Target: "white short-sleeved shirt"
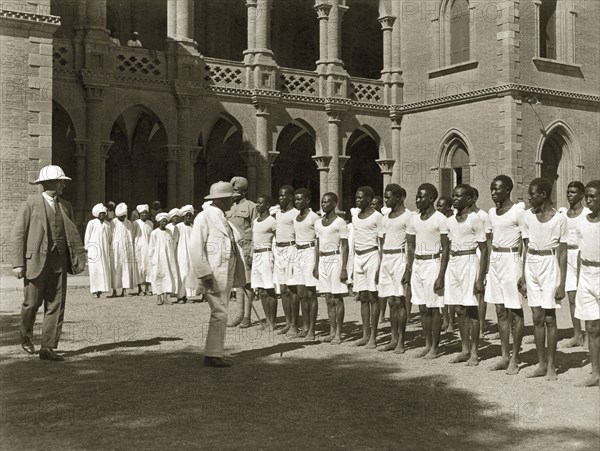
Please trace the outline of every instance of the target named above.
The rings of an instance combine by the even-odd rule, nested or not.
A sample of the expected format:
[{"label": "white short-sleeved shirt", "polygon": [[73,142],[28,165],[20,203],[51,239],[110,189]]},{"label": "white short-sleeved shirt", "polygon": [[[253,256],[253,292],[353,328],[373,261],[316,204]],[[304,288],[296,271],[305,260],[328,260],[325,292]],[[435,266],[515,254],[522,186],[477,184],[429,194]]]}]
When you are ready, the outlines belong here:
[{"label": "white short-sleeved shirt", "polygon": [[484,225],[480,217],[477,213],[469,213],[464,222],[458,222],[455,215],[447,219],[448,236],[451,243],[451,251],[471,250],[477,247],[477,243],[481,243],[486,241],[485,230]]},{"label": "white short-sleeved shirt", "polygon": [[362,219],[355,215],[352,219],[352,223],[354,226],[354,248],[360,250],[364,250],[375,246],[379,246],[379,238],[383,238],[383,230],[382,225],[383,215],[375,210],[371,215],[366,218]]},{"label": "white short-sleeved shirt", "polygon": [[315,229],[315,223],[321,218],[316,213],[310,210],[305,218],[300,222],[295,218],[293,224],[294,227],[296,244],[305,244],[314,242],[316,238]]},{"label": "white short-sleeved shirt", "polygon": [[577,221],[582,217],[590,213],[590,210],[586,207],[584,207],[581,213],[577,217],[571,218],[567,215],[567,210],[565,210],[561,213],[567,218],[567,234],[568,238],[567,243],[569,245],[578,245],[578,239],[576,225],[577,227]]},{"label": "white short-sleeved shirt", "polygon": [[494,207],[489,210],[489,217],[492,229],[493,236],[492,241],[493,246],[500,247],[517,247],[520,243],[520,238],[527,238],[523,217],[526,212],[515,203],[505,214],[498,216],[496,213],[496,208]]},{"label": "white short-sleeved shirt", "polygon": [[290,210],[285,212],[278,211],[275,217],[277,221],[276,236],[276,242],[285,242],[294,241],[295,237],[294,222],[296,217],[298,216],[299,212],[295,207]]},{"label": "white short-sleeved shirt", "polygon": [[277,228],[277,222],[275,218],[271,216],[269,216],[260,222],[258,218],[253,221],[252,234],[252,239],[253,245],[255,249],[267,248],[271,247],[273,237]]},{"label": "white short-sleeved shirt", "polygon": [[406,242],[406,231],[414,213],[407,209],[399,216],[394,218],[390,218],[389,215],[384,216],[382,222],[383,231],[385,238],[383,249],[399,249],[404,247]]},{"label": "white short-sleeved shirt", "polygon": [[431,255],[438,254],[441,250],[441,245],[440,234],[448,235],[447,222],[447,218],[441,212],[435,211],[432,216],[425,220],[421,220],[421,215],[418,213],[413,214],[406,233],[415,236],[415,253],[418,255]]},{"label": "white short-sleeved shirt", "polygon": [[328,252],[340,250],[341,239],[348,239],[348,227],[343,219],[338,216],[332,223],[327,226],[323,226],[323,220],[321,217],[315,224],[315,230],[316,234],[319,239],[319,252]]},{"label": "white short-sleeved shirt", "polygon": [[480,209],[475,213],[478,215],[482,222],[484,227],[484,231],[486,234],[492,232],[492,228],[489,215],[486,211]]},{"label": "white short-sleeved shirt", "polygon": [[600,223],[593,223],[588,220],[587,215],[580,215],[576,224],[576,228],[580,252],[581,259],[597,262],[600,262]]},{"label": "white short-sleeved shirt", "polygon": [[555,215],[548,221],[544,223],[540,222],[535,214],[531,210],[525,211],[524,220],[525,229],[529,240],[528,248],[539,250],[549,250],[558,247],[559,243],[567,243],[567,222],[565,216],[559,213],[555,209]]}]

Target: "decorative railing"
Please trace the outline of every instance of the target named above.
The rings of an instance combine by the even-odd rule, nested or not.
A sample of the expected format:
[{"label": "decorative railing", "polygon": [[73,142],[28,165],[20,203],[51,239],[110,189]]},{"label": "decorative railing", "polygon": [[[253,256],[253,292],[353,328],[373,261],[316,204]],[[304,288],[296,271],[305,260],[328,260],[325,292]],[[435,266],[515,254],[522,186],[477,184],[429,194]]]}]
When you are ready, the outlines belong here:
[{"label": "decorative railing", "polygon": [[74,58],[72,41],[67,39],[57,39],[56,37],[53,41],[53,51],[52,55],[53,59],[53,64],[55,69],[62,69],[69,70],[74,68]]},{"label": "decorative railing", "polygon": [[382,81],[355,77],[351,77],[348,92],[349,99],[359,102],[374,103],[379,104],[383,103],[383,92],[384,86]]},{"label": "decorative railing", "polygon": [[167,72],[166,67],[166,60],[164,52],[148,49],[119,46],[111,46],[110,56],[113,66],[117,75],[121,74],[125,76],[142,77],[148,77],[166,79]]},{"label": "decorative railing", "polygon": [[313,97],[318,95],[318,80],[316,74],[310,71],[306,71],[288,68],[280,68],[280,74],[278,82],[278,88],[282,93],[286,93]]},{"label": "decorative railing", "polygon": [[243,63],[226,60],[211,58],[204,58],[204,67],[202,84],[222,87],[239,88],[244,88],[245,83],[244,78],[245,67]]}]

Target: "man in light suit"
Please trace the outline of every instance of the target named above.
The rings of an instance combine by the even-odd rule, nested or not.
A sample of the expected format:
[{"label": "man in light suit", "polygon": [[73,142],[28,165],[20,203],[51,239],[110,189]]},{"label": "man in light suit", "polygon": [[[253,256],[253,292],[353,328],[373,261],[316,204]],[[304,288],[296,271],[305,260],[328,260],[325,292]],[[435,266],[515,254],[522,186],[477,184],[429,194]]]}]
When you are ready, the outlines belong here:
[{"label": "man in light suit", "polygon": [[73,209],[70,203],[60,198],[66,181],[70,179],[59,166],[50,165],[42,168],[34,184],[41,184],[43,188],[42,194],[31,196],[23,202],[16,216],[12,237],[13,249],[12,263],[13,273],[19,279],[24,277],[25,297],[21,311],[21,325],[20,330],[23,349],[30,354],[35,354],[35,348],[32,341],[34,324],[39,307],[44,303],[44,316],[42,328],[41,347],[39,354],[41,360],[60,361],[64,358],[56,353],[64,316],[67,282],[67,272],[74,273],[81,272],[85,266],[85,251],[76,227],[73,222],[74,216]]},{"label": "man in light suit", "polygon": [[196,218],[193,225],[191,243],[193,264],[196,277],[204,288],[206,292],[206,297],[211,309],[211,313],[205,347],[205,365],[215,367],[226,367],[231,366],[232,360],[224,356],[224,345],[228,312],[229,294],[232,288],[243,287],[246,283],[246,273],[243,252],[238,243],[241,237],[233,224],[225,218],[225,213],[231,208],[233,201],[233,188],[231,184],[226,182],[217,182],[211,186],[209,195],[204,199],[212,200],[212,204],[206,207]]}]

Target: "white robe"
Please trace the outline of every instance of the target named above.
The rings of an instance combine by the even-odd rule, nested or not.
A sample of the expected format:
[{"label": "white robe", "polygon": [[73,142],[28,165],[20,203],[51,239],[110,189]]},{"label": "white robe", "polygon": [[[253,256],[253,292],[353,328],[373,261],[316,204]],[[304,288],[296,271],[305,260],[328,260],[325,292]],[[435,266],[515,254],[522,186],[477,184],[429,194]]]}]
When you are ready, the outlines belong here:
[{"label": "white robe", "polygon": [[132,223],[126,218],[122,223],[117,217],[111,221],[112,229],[112,287],[115,289],[130,289],[137,286],[137,261],[135,253],[134,230]]},{"label": "white robe", "polygon": [[153,229],[153,224],[150,220],[143,221],[140,219],[136,219],[133,223],[135,231],[134,237],[135,241],[135,248],[137,259],[138,279],[138,283],[150,282],[148,258],[148,248],[150,235]]},{"label": "white robe", "polygon": [[180,281],[175,246],[175,242],[172,231],[168,229],[162,230],[159,228],[153,230],[150,236],[148,251],[148,257],[150,268],[150,280],[154,294],[172,293],[177,294],[180,289]]},{"label": "white robe", "polygon": [[179,231],[179,240],[177,246],[177,257],[181,280],[186,296],[195,296],[197,293],[197,280],[195,276],[191,255],[191,247],[192,225],[188,226],[181,222],[176,226]]},{"label": "white robe", "polygon": [[111,252],[111,224],[107,221],[101,221],[97,218],[89,221],[86,228],[84,239],[84,246],[87,251],[88,265],[88,269],[90,281],[90,293],[103,292],[107,292],[111,290],[111,260],[110,256]]}]

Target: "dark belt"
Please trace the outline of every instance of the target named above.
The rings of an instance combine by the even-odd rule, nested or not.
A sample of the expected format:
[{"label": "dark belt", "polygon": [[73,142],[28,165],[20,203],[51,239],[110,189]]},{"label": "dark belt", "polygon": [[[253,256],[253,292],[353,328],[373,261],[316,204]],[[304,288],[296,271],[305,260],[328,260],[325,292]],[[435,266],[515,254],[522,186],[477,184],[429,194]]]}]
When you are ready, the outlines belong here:
[{"label": "dark belt", "polygon": [[415,259],[420,260],[431,260],[440,258],[440,254],[439,253],[437,254],[423,255],[419,255],[415,254]]},{"label": "dark belt", "polygon": [[322,257],[337,255],[341,254],[339,250],[334,250],[336,251],[331,251],[319,252],[319,256]]},{"label": "dark belt", "polygon": [[465,250],[454,251],[450,251],[450,255],[454,257],[454,256],[458,256],[471,255],[476,254],[477,247],[473,249]]},{"label": "dark belt", "polygon": [[308,249],[314,247],[315,245],[315,243],[313,241],[312,243],[300,244],[296,244],[296,248],[300,250]]},{"label": "dark belt", "polygon": [[570,250],[579,250],[578,245],[567,245],[567,249]]},{"label": "dark belt", "polygon": [[581,259],[581,263],[583,266],[592,267],[600,267],[600,261],[591,261],[589,260]]},{"label": "dark belt", "polygon": [[375,246],[373,246],[373,247],[361,250],[357,249],[355,249],[355,253],[358,255],[363,255],[372,252],[377,251],[379,248]]},{"label": "dark belt", "polygon": [[555,255],[556,253],[556,249],[539,250],[530,248],[528,248],[527,252],[532,255],[542,256],[546,256]]},{"label": "dark belt", "polygon": [[492,250],[495,252],[502,253],[515,253],[519,252],[519,248],[518,246],[514,247],[504,247],[492,246]]},{"label": "dark belt", "polygon": [[383,249],[383,254],[395,254],[404,253],[406,252],[404,248],[399,248],[401,249]]},{"label": "dark belt", "polygon": [[295,245],[295,241],[291,241],[287,242],[276,242],[276,246],[279,247],[286,247],[290,246]]},{"label": "dark belt", "polygon": [[271,251],[271,248],[257,248],[259,249],[254,249],[253,252],[255,253],[259,253]]}]

